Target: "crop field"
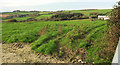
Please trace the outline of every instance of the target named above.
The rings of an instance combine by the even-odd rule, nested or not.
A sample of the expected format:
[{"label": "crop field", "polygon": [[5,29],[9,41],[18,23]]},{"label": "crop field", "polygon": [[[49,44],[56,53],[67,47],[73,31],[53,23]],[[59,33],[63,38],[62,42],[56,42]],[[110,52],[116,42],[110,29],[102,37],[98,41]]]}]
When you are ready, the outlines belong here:
[{"label": "crop field", "polygon": [[59,21],[41,21],[29,22],[7,23],[3,23],[2,26],[2,41],[6,43],[22,42],[25,43],[31,43],[32,49],[33,50],[37,53],[48,54],[55,54],[61,56],[65,56],[70,54],[68,54],[69,50],[70,50],[74,51],[80,48],[81,48],[87,51],[85,52],[90,54],[86,55],[88,56],[86,59],[87,62],[102,62],[102,61],[97,54],[100,49],[100,46],[104,46],[104,42],[100,40],[104,39],[104,37],[105,33],[106,35],[107,29],[106,21],[100,20],[90,21],[87,19],[82,19],[80,20],[73,20]]}]

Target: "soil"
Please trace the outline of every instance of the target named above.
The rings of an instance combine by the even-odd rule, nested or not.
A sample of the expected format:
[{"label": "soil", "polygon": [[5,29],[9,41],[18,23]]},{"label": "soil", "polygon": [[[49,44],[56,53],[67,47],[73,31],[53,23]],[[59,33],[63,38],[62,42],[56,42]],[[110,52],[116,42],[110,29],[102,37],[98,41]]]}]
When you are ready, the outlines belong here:
[{"label": "soil", "polygon": [[[31,47],[29,43],[12,43],[10,44],[2,44],[2,63],[70,63],[81,62],[79,63],[83,62],[82,63],[84,62],[80,60],[82,59],[74,59],[78,57],[73,58],[69,58],[67,59],[55,57],[54,55],[50,56],[52,55],[44,55],[37,53],[35,53],[32,49],[31,51]],[[78,61],[75,61],[76,60]]]},{"label": "soil", "polygon": [[0,17],[6,17],[11,15],[4,14],[0,14]]}]

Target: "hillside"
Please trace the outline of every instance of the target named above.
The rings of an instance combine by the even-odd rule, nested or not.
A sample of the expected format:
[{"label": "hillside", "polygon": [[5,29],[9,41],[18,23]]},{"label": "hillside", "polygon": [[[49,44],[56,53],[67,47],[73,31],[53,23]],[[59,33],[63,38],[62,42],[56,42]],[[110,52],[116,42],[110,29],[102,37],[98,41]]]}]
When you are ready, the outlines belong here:
[{"label": "hillside", "polygon": [[[32,12],[26,12],[12,13],[14,12],[8,13],[4,13],[2,14],[12,15],[10,14],[14,15],[19,14],[19,16],[14,16],[11,18],[3,18],[2,29],[2,42],[6,44],[11,44],[18,43],[25,44],[27,43],[32,47],[28,49],[31,50],[32,50],[36,53],[43,55],[52,56],[56,58],[61,59],[68,62],[73,63],[83,63],[81,62],[100,63],[107,62],[109,63],[113,60],[109,59],[105,60],[105,59],[100,57],[100,56],[105,53],[101,53],[99,52],[103,49],[106,49],[106,42],[107,36],[106,36],[108,29],[107,25],[107,21],[102,20],[98,20],[96,17],[94,21],[90,21],[89,19],[85,19],[67,20],[54,21],[46,20],[48,21],[42,20],[38,20],[36,19],[42,18],[46,18],[51,17],[54,15],[58,15],[53,17],[57,17],[61,18],[64,16],[60,16],[57,14],[55,13],[61,13],[72,12],[81,14],[81,13],[87,16],[89,16],[90,13],[95,12],[104,14],[111,11],[112,10],[74,10],[70,11],[54,12],[53,12],[40,12],[32,14],[34,13]],[[7,22],[5,22],[14,18],[19,22]],[[66,18],[71,17],[74,15],[70,13],[71,14],[66,14]],[[19,21],[23,20],[27,20],[26,19],[32,19],[28,21],[20,22]],[[78,14],[77,14],[73,17],[78,17]],[[110,58],[107,56],[105,56],[105,58]],[[26,13],[29,14],[31,15],[26,15]],[[33,19],[37,20],[36,21],[32,20]],[[20,15],[21,14],[23,15]],[[24,17],[21,17],[22,16]]]},{"label": "hillside", "polygon": [[68,11],[64,11],[67,12],[71,12],[78,13],[82,13],[86,15],[87,16],[89,16],[89,14],[94,12],[99,13],[103,13],[104,14],[108,12],[111,12],[113,10],[109,9],[99,9],[95,10],[74,10],[70,11],[72,10]]}]

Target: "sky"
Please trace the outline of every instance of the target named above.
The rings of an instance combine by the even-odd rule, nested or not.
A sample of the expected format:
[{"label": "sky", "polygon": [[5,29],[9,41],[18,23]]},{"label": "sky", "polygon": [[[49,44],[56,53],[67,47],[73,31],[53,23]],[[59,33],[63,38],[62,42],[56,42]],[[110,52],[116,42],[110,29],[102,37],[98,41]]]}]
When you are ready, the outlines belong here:
[{"label": "sky", "polygon": [[33,10],[44,11],[50,11],[65,10],[73,10],[88,9],[112,9],[113,7],[119,0],[0,0],[0,12],[9,12],[15,10],[22,10],[29,11]]}]

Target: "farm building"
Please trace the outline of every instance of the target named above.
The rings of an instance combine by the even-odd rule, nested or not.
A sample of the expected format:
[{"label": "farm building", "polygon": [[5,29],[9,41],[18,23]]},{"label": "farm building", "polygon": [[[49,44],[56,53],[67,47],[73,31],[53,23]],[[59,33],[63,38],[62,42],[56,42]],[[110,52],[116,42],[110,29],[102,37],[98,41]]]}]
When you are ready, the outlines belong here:
[{"label": "farm building", "polygon": [[103,20],[107,20],[111,18],[108,16],[100,15],[99,14],[98,19]]}]

